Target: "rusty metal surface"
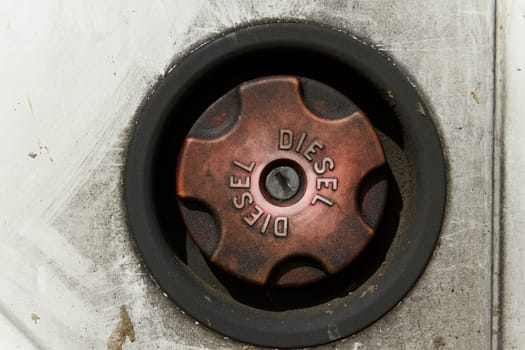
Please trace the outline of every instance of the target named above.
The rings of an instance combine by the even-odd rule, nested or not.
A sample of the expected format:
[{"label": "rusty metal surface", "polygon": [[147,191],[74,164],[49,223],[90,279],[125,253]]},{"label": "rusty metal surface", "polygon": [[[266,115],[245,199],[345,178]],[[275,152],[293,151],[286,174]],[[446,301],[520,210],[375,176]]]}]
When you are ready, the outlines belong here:
[{"label": "rusty metal surface", "polygon": [[[277,285],[297,285],[311,282],[328,274],[337,273],[353,261],[363,250],[374,233],[374,229],[361,217],[361,197],[371,204],[386,193],[374,190],[364,196],[360,191],[365,176],[383,165],[385,160],[381,144],[372,126],[362,111],[337,119],[327,119],[315,114],[305,104],[301,95],[300,82],[296,77],[280,76],[258,79],[241,85],[237,90],[220,99],[207,110],[197,124],[202,133],[192,131],[185,141],[179,157],[177,172],[177,193],[182,202],[198,203],[210,213],[203,216],[198,210],[182,209],[183,217],[194,240],[208,258],[223,269],[242,279],[258,284],[265,284],[279,267],[292,260],[309,262],[296,266],[278,279]],[[303,180],[302,188],[289,200],[281,201],[270,196],[265,188],[266,176],[270,171],[283,164],[292,166]],[[370,205],[362,205],[373,211]],[[382,211],[382,206],[378,206],[377,211]]]}]

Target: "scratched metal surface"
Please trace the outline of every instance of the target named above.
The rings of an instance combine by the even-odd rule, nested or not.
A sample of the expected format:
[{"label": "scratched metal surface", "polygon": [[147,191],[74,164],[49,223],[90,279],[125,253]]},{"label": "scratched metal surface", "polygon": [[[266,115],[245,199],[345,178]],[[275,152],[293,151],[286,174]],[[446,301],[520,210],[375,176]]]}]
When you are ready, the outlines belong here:
[{"label": "scratched metal surface", "polygon": [[[492,157],[493,107],[494,1],[463,0],[331,1],[148,1],[58,1],[21,3],[13,0],[0,2],[0,126],[0,240],[0,343],[2,348],[39,349],[141,349],[158,348],[197,349],[250,348],[213,333],[182,313],[157,287],[141,266],[125,224],[121,188],[125,150],[136,109],[150,88],[177,59],[193,47],[229,28],[264,19],[290,19],[316,21],[349,31],[393,57],[427,99],[442,135],[449,167],[449,188],[447,213],[439,245],[426,272],[414,290],[397,307],[373,326],[346,340],[320,348],[325,349],[488,349],[491,343],[492,297]],[[134,343],[124,336],[133,336],[129,322],[133,323]]]},{"label": "scratched metal surface", "polygon": [[503,349],[523,349],[525,345],[525,294],[523,290],[525,283],[524,255],[525,251],[525,237],[523,229],[525,225],[525,188],[523,184],[523,175],[525,171],[525,121],[523,117],[523,102],[525,94],[525,0],[501,2],[498,9],[499,19],[498,32],[500,45],[498,50],[502,53],[499,64],[502,71],[501,80],[497,80],[500,85],[498,98],[497,119],[502,132],[495,135],[501,140],[496,150],[500,155],[501,160],[498,164],[500,168],[499,176],[503,185],[498,194],[500,214],[497,218],[500,225],[499,230],[503,233],[502,246],[503,257],[502,261],[503,279],[502,307],[500,307],[502,322],[501,327]]}]

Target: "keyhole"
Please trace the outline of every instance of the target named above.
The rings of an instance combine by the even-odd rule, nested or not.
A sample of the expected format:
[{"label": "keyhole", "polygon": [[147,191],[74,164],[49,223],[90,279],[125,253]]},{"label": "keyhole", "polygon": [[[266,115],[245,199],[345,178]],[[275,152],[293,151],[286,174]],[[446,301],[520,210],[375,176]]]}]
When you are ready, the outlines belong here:
[{"label": "keyhole", "polygon": [[265,180],[265,188],[269,195],[275,199],[281,201],[285,201],[295,196],[301,188],[301,179],[297,171],[292,166],[277,166],[268,173]]}]

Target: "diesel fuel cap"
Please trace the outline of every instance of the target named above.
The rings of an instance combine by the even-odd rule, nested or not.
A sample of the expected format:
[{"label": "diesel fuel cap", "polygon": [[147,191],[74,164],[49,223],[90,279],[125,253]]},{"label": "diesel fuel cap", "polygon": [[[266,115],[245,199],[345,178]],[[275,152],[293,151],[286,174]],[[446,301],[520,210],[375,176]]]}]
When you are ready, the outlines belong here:
[{"label": "diesel fuel cap", "polygon": [[306,23],[266,23],[237,28],[202,44],[176,62],[148,94],[138,112],[127,152],[124,186],[127,222],[146,269],[164,294],[200,324],[232,338],[259,346],[297,348],[308,347],[342,339],[370,325],[398,304],[422,274],[433,253],[445,212],[446,174],[442,148],[431,109],[392,59],[343,31]]},{"label": "diesel fuel cap", "polygon": [[[295,286],[308,284],[339,272],[349,265],[364,249],[374,234],[375,226],[381,215],[386,197],[386,180],[378,186],[366,187],[367,175],[386,164],[383,149],[374,128],[364,113],[341,93],[317,81],[291,76],[271,76],[245,82],[218,99],[198,119],[184,141],[179,156],[176,174],[176,190],[181,206],[182,217],[192,238],[203,253],[212,263],[236,277],[258,285],[268,284],[276,269],[281,271],[278,279],[271,282],[279,286]],[[202,220],[202,210],[210,213],[214,220]]]}]

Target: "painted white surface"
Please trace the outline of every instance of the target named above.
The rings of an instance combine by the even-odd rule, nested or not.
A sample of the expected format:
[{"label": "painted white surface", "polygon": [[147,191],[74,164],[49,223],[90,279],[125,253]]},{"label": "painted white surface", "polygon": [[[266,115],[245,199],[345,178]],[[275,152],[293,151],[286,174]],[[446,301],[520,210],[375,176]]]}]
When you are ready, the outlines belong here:
[{"label": "painted white surface", "polygon": [[[243,348],[197,324],[163,296],[141,266],[125,226],[120,187],[125,148],[136,109],[153,83],[178,57],[197,44],[231,27],[267,18],[288,18],[316,21],[346,30],[376,45],[378,49],[393,57],[427,97],[446,146],[450,180],[447,216],[439,246],[430,265],[417,287],[388,316],[352,338],[334,345],[343,349],[433,349],[439,336],[453,349],[488,349],[491,337],[491,249],[493,65],[494,2],[445,0],[349,1],[254,1],[236,0],[194,1],[27,1],[0,1],[0,174],[0,349],[103,349],[118,320],[120,305],[126,304],[137,334],[135,343],[125,343],[124,349],[159,349]],[[31,315],[39,315],[36,324]]]},{"label": "painted white surface", "polygon": [[[119,1],[1,1],[0,6],[0,75],[2,80],[0,98],[0,165],[2,176],[0,184],[0,219],[2,243],[0,247],[0,312],[3,316],[0,329],[2,348],[26,348],[71,349],[83,346],[104,349],[111,330],[118,320],[118,312],[103,302],[96,304],[86,300],[86,292],[102,300],[116,288],[127,288],[108,283],[96,260],[85,256],[71,241],[53,227],[53,221],[78,189],[90,176],[129,121],[148,88],[164,72],[174,53],[186,43],[178,41],[203,5],[202,1],[135,2]],[[114,263],[123,265],[128,258],[124,256]],[[36,323],[30,318],[33,312],[41,318]],[[85,213],[91,208],[79,209]]]},{"label": "painted white surface", "polygon": [[502,1],[503,14],[502,27],[504,43],[502,50],[504,54],[504,76],[502,101],[503,105],[504,138],[503,143],[504,159],[503,164],[504,168],[503,207],[503,284],[504,289],[502,314],[503,318],[503,341],[504,349],[525,349],[525,195],[524,177],[525,171],[525,20],[525,0]]}]

